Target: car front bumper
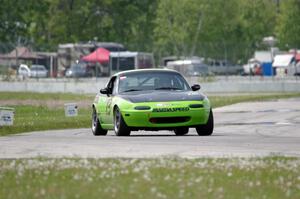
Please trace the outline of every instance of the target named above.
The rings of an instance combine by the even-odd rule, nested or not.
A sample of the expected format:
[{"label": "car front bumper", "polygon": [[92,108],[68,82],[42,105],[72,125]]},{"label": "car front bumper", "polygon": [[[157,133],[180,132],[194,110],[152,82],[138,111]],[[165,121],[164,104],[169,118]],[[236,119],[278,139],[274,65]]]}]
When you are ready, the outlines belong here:
[{"label": "car front bumper", "polygon": [[[194,126],[202,124],[206,124],[208,119],[210,110],[210,106],[209,102],[201,101],[179,101],[174,102],[166,102],[136,103],[132,110],[130,109],[121,110],[122,115],[126,124],[130,127],[143,128],[167,128],[189,126]],[[136,107],[150,107],[150,110],[138,110],[134,109]],[[194,105],[196,104],[198,105],[197,109],[190,106]]]}]

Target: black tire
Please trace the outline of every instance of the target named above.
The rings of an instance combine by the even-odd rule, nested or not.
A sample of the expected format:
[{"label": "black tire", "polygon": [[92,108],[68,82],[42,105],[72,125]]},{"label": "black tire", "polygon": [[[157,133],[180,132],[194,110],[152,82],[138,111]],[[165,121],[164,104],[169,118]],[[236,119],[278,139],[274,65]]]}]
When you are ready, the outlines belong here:
[{"label": "black tire", "polygon": [[96,108],[93,108],[92,117],[92,131],[95,136],[102,136],[100,135],[104,136],[107,135],[107,130],[106,130],[102,128],[98,118],[97,113],[95,109]]},{"label": "black tire", "polygon": [[126,124],[118,107],[117,106],[114,110],[114,126],[115,134],[118,136],[129,136],[130,134],[130,129]]},{"label": "black tire", "polygon": [[202,125],[200,125],[196,126],[196,130],[199,136],[210,136],[213,132],[214,126],[214,122],[213,113],[211,109],[210,112],[208,120],[206,124]]},{"label": "black tire", "polygon": [[174,130],[175,134],[178,136],[182,136],[187,134],[189,130],[189,128],[187,127],[180,127],[175,129]]}]

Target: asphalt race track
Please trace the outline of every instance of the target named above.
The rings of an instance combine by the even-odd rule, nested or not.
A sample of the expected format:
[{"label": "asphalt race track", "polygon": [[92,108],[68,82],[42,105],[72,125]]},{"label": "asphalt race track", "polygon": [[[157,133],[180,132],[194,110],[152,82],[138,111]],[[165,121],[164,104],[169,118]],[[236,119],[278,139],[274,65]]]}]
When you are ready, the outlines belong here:
[{"label": "asphalt race track", "polygon": [[242,103],[220,108],[214,109],[215,121],[215,130],[213,136],[203,137],[198,136],[194,129],[190,129],[189,134],[185,136],[175,136],[173,132],[169,131],[151,132],[133,132],[131,137],[116,137],[112,131],[106,136],[93,136],[90,129],[76,129],[26,133],[17,135],[0,137],[0,158],[50,157],[130,157],[134,158],[174,156],[193,158],[202,157],[246,157],[271,155],[300,156],[300,98],[274,101],[250,103]]}]

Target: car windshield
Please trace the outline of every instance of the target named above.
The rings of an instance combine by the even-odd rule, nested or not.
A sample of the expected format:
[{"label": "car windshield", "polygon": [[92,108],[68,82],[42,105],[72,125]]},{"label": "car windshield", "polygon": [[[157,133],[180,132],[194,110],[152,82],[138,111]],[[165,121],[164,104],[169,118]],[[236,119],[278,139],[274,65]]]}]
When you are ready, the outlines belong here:
[{"label": "car windshield", "polygon": [[149,90],[190,90],[190,88],[186,81],[180,74],[173,72],[148,71],[145,71],[141,72],[134,72],[121,75],[120,74],[119,81],[118,91],[119,93],[128,92],[140,91]]}]

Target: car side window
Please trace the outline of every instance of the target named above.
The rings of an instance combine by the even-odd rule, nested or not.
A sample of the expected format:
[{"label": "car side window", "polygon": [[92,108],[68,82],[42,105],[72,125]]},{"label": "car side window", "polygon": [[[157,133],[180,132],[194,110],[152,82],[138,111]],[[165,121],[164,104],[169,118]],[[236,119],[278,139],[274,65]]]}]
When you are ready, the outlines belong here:
[{"label": "car side window", "polygon": [[115,92],[115,87],[116,77],[112,77],[107,86],[108,90],[109,90],[109,94],[114,94]]}]

